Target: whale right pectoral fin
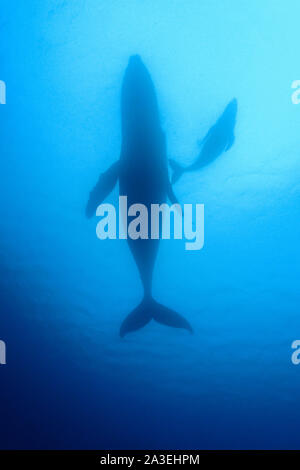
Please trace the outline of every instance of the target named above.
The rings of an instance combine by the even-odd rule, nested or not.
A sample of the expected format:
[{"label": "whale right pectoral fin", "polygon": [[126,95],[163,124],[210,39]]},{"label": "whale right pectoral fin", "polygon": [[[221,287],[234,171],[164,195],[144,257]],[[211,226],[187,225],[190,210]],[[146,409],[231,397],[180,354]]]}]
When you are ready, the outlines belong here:
[{"label": "whale right pectoral fin", "polygon": [[171,183],[174,184],[177,182],[182,175],[184,173],[185,169],[173,159],[169,159],[169,164],[173,171],[172,177],[171,179]]},{"label": "whale right pectoral fin", "polygon": [[90,193],[89,199],[86,208],[86,217],[90,218],[95,215],[98,205],[102,203],[103,201],[113,189],[117,182],[119,175],[119,168],[120,164],[118,160],[117,162],[112,165],[107,171],[101,174],[96,185]]},{"label": "whale right pectoral fin", "polygon": [[167,196],[173,205],[176,205],[176,209],[178,213],[182,216],[183,216],[183,213],[182,208],[175,194],[174,193],[171,183],[169,181],[167,189]]},{"label": "whale right pectoral fin", "polygon": [[167,195],[172,204],[179,204],[178,200],[175,194],[174,193],[172,186],[170,182],[168,182],[167,193]]}]

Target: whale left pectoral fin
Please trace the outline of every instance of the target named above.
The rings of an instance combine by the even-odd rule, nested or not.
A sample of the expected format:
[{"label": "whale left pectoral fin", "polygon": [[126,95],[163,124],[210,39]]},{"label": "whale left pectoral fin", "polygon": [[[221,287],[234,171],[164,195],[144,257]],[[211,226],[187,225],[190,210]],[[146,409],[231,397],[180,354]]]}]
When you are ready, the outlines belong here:
[{"label": "whale left pectoral fin", "polygon": [[232,134],[228,141],[226,146],[225,151],[226,152],[233,146],[235,139],[235,138],[234,134]]},{"label": "whale left pectoral fin", "polygon": [[103,201],[113,189],[117,182],[119,175],[119,167],[120,165],[118,161],[112,165],[107,171],[101,174],[96,185],[90,193],[89,199],[87,204],[85,213],[88,218],[90,218],[94,215],[99,204],[101,204]]}]

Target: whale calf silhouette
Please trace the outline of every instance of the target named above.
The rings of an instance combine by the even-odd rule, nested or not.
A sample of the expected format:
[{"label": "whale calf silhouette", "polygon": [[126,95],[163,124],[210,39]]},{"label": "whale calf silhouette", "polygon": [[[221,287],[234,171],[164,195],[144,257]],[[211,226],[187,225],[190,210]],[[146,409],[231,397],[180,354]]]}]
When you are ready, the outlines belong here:
[{"label": "whale calf silhouette", "polygon": [[[101,174],[97,184],[90,194],[86,209],[87,218],[94,215],[97,207],[111,191],[119,180],[119,194],[127,197],[128,205],[137,204],[144,204],[148,210],[148,222],[149,232],[151,228],[151,204],[162,204],[169,198],[172,203],[177,203],[168,175],[165,137],[160,124],[158,105],[154,86],[149,73],[138,55],[130,57],[125,73],[122,86],[121,103],[122,131],[122,141],[120,159],[109,168],[105,173]],[[192,332],[192,328],[188,321],[179,314],[155,301],[152,296],[152,276],[160,239],[135,239],[127,238],[128,244],[138,268],[144,291],[143,301],[124,319],[120,329],[120,336],[122,337],[131,332],[142,328],[153,319],[162,324],[177,328],[182,328]]]},{"label": "whale calf silhouette", "polygon": [[187,167],[182,166],[172,159],[168,160],[173,171],[172,180],[172,184],[178,181],[184,172],[190,172],[198,170],[210,164],[224,152],[227,152],[232,146],[234,142],[234,130],[236,121],[237,107],[237,101],[235,97],[226,107],[224,111],[215,124],[210,129],[204,138],[200,143],[202,146],[200,154],[194,163]]}]

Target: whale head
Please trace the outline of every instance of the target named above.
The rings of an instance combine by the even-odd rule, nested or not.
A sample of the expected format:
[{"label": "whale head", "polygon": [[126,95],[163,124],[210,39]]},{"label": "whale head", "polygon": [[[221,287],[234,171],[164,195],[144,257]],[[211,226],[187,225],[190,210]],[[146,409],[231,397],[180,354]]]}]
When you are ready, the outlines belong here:
[{"label": "whale head", "polygon": [[159,120],[159,114],[157,100],[154,86],[150,75],[140,56],[134,55],[129,58],[127,67],[125,71],[122,88],[121,104],[122,124],[123,136],[144,136],[151,135],[154,129],[160,127]]}]

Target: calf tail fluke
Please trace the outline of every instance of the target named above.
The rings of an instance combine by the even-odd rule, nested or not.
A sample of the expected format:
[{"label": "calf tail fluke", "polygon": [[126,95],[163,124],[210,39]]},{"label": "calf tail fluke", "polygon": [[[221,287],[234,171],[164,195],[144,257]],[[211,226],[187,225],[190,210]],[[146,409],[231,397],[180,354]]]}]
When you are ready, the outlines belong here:
[{"label": "calf tail fluke", "polygon": [[176,328],[180,328],[188,330],[191,333],[193,333],[192,327],[187,320],[176,312],[158,303],[151,297],[145,297],[138,307],[131,312],[125,319],[122,324],[120,330],[120,336],[123,337],[129,333],[140,329],[149,323],[151,318],[161,324]]},{"label": "calf tail fluke", "polygon": [[183,167],[176,162],[175,160],[171,159],[169,159],[169,163],[173,171],[173,173],[171,179],[172,184],[176,183],[179,179],[183,173],[185,171]]}]

